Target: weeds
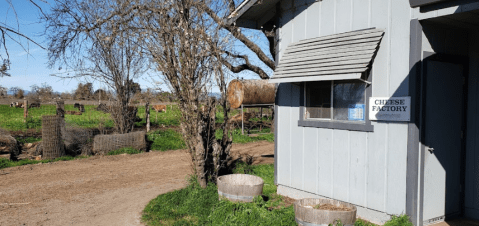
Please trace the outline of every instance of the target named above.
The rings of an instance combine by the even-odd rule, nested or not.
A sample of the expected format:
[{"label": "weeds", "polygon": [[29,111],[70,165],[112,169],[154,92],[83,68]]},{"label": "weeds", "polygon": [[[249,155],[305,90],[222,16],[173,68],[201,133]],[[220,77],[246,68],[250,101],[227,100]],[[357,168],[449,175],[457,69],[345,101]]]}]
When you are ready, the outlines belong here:
[{"label": "weeds", "polygon": [[18,142],[23,144],[26,143],[32,143],[37,142],[43,140],[40,138],[31,137],[27,137],[25,138],[17,138],[17,140]]}]

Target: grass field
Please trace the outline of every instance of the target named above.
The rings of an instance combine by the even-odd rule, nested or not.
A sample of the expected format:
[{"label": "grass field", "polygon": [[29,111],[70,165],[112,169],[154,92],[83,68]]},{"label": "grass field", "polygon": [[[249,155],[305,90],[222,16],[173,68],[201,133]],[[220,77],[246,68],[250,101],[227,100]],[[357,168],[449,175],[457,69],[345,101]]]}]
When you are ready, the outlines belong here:
[{"label": "grass field", "polygon": [[[22,108],[11,108],[7,105],[0,105],[0,127],[9,131],[24,131],[28,129],[36,129],[37,131],[41,131],[41,118],[45,115],[52,115],[56,114],[56,105],[43,105],[39,108],[30,108],[26,124],[24,121]],[[77,126],[84,128],[96,128],[100,126],[107,128],[110,128],[114,126],[112,119],[110,118],[110,114],[94,110],[98,106],[92,105],[85,105],[85,112],[81,115],[65,115],[65,122],[70,125]],[[151,126],[162,125],[166,127],[179,125],[179,121],[180,111],[176,105],[169,105],[167,112],[158,113],[152,109],[150,113]],[[143,120],[135,124],[138,126],[143,126],[146,124],[145,111],[145,106],[139,106],[137,115]],[[71,111],[78,110],[71,105],[65,105],[65,110]]]}]

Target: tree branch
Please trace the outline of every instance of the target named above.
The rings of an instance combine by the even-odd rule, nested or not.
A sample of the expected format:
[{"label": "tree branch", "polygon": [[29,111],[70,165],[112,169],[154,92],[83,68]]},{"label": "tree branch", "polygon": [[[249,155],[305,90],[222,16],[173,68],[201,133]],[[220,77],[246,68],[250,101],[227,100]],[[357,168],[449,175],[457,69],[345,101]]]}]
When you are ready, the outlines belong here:
[{"label": "tree branch", "polygon": [[254,72],[258,74],[259,75],[261,79],[269,79],[269,77],[267,73],[262,69],[261,68],[250,63],[249,60],[248,56],[244,55],[241,55],[233,54],[227,51],[222,51],[226,54],[230,56],[235,58],[239,58],[243,59],[246,63],[236,66],[234,66],[225,59],[224,58],[220,59],[225,66],[231,71],[234,73],[238,73],[245,70],[249,70]]},{"label": "tree branch", "polygon": [[227,30],[236,38],[239,40],[244,44],[252,51],[257,55],[259,59],[263,62],[270,68],[273,70],[275,69],[275,62],[268,57],[261,49],[260,47],[250,40],[243,34],[241,32],[237,27],[226,24],[224,20],[217,15],[213,10],[203,3],[201,2],[197,2],[197,7],[205,11],[218,25]]}]

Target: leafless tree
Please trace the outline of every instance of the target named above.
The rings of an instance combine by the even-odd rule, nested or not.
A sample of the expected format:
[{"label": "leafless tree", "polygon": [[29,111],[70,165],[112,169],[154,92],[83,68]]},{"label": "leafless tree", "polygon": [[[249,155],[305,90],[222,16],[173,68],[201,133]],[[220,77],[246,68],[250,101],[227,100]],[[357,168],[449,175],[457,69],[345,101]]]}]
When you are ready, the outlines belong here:
[{"label": "leafless tree", "polygon": [[6,87],[0,86],[0,98],[3,98],[7,97],[7,91],[8,89]]},{"label": "leafless tree", "polygon": [[[177,0],[173,1],[159,0],[138,0],[108,1],[92,0],[88,1],[72,0],[56,0],[53,13],[47,17],[49,37],[50,63],[56,63],[60,59],[64,62],[72,61],[84,63],[81,59],[74,58],[88,52],[88,57],[105,64],[106,71],[121,74],[117,72],[118,64],[108,64],[115,59],[114,55],[102,52],[113,52],[113,44],[116,50],[122,49],[128,53],[137,53],[131,56],[131,60],[149,58],[154,65],[159,77],[163,79],[178,99],[178,103],[182,116],[181,128],[189,150],[200,185],[204,188],[209,181],[215,181],[217,175],[229,157],[231,142],[230,127],[228,123],[228,108],[225,97],[219,102],[210,99],[201,109],[199,99],[213,85],[218,86],[223,96],[226,96],[226,88],[229,72],[238,73],[244,71],[252,71],[265,80],[269,77],[265,70],[251,61],[247,55],[240,54],[231,46],[238,40],[254,53],[267,68],[274,70],[274,60],[235,26],[225,22],[225,17],[235,10],[234,0],[215,1],[211,0]],[[223,137],[220,141],[215,139],[216,130],[215,123],[216,104],[223,106],[225,119],[222,125]],[[81,73],[81,76],[93,76],[101,73]],[[126,95],[122,89],[117,88],[118,95]],[[86,51],[78,46],[94,46]]]},{"label": "leafless tree", "polygon": [[[15,17],[16,24],[10,24],[6,22],[7,20],[0,20],[0,49],[4,50],[0,52],[0,77],[11,76],[8,72],[10,68],[9,51],[8,52],[7,41],[9,40],[15,43],[21,47],[28,53],[28,48],[25,48],[20,40],[24,39],[42,48],[44,48],[41,45],[30,37],[24,34],[20,29],[19,18],[17,17],[17,13],[12,0],[4,0],[8,5],[7,9],[2,9],[1,13],[5,13],[6,16],[10,10]],[[45,0],[34,1],[36,0],[24,0],[37,8],[43,15],[43,11],[38,2],[46,3]],[[5,54],[5,56],[1,54]]]},{"label": "leafless tree", "polygon": [[86,100],[90,99],[93,94],[93,84],[91,83],[79,83],[77,86],[77,88],[74,93],[74,98],[77,100]]},{"label": "leafless tree", "polygon": [[[198,180],[202,187],[206,187],[209,180],[214,181],[220,170],[227,160],[231,146],[231,136],[229,128],[225,122],[223,128],[224,136],[220,141],[215,138],[216,129],[215,125],[216,103],[213,99],[208,101],[204,107],[200,108],[200,98],[206,91],[211,82],[215,80],[221,91],[226,91],[226,81],[221,60],[222,53],[216,51],[216,47],[224,44],[220,41],[221,31],[219,27],[214,25],[214,21],[207,17],[202,10],[195,7],[195,0],[183,0],[181,1],[151,1],[149,7],[155,11],[140,11],[138,26],[145,29],[140,38],[155,64],[158,70],[179,100],[178,105],[182,115],[181,126],[183,136],[189,150]],[[222,102],[225,112],[226,120],[228,113],[226,102]]]},{"label": "leafless tree", "polygon": [[58,74],[56,75],[63,78],[79,77],[83,78],[88,77],[107,85],[115,94],[111,113],[117,132],[122,133],[130,132],[133,128],[136,111],[128,106],[133,95],[137,84],[133,82],[145,70],[146,57],[142,56],[138,42],[131,34],[131,19],[133,15],[127,14],[118,15],[111,17],[104,23],[99,24],[98,21],[105,20],[105,14],[113,10],[120,11],[128,1],[106,1],[94,0],[90,1],[62,0],[57,0],[52,8],[51,13],[44,18],[47,24],[46,33],[49,38],[49,62],[52,67],[56,64],[62,64],[76,72],[73,76]]},{"label": "leafless tree", "polygon": [[24,98],[24,90],[20,87],[16,86],[18,87],[12,87],[9,89],[12,94],[12,96],[18,99],[20,99]]},{"label": "leafless tree", "polygon": [[54,97],[53,88],[49,85],[46,83],[42,83],[40,86],[36,85],[32,85],[31,88],[31,92],[30,97],[34,99],[39,99],[43,100],[43,101],[52,99]]}]

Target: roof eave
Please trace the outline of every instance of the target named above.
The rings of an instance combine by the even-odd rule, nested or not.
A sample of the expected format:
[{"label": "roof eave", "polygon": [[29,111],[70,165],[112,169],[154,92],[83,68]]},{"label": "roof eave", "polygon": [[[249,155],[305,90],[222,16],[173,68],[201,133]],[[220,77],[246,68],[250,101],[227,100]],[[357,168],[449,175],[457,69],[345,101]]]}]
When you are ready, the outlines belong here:
[{"label": "roof eave", "polygon": [[[235,26],[246,28],[255,29],[260,29],[263,24],[267,22],[273,17],[274,17],[276,13],[276,9],[274,8],[271,10],[266,10],[269,12],[266,14],[259,13],[253,9],[257,7],[261,8],[262,7],[267,7],[267,5],[264,5],[264,0],[244,0],[225,20],[228,25],[236,24]],[[255,20],[251,19],[251,16],[258,19]],[[268,3],[270,2],[265,2]]]}]

